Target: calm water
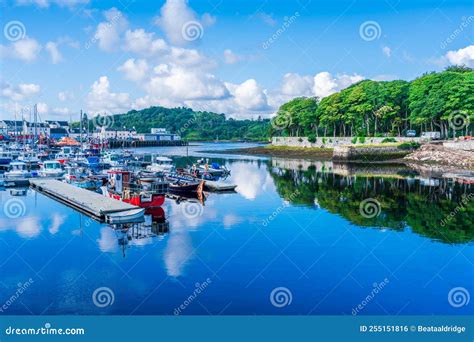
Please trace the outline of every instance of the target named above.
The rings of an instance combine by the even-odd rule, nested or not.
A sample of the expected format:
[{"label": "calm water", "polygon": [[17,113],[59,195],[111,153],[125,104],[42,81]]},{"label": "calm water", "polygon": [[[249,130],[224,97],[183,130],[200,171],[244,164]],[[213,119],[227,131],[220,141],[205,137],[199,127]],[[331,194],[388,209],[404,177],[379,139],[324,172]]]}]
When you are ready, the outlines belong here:
[{"label": "calm water", "polygon": [[[440,179],[401,176],[410,173],[400,169],[385,169],[382,173],[391,177],[373,176],[381,170],[361,170],[327,162],[314,163],[303,161],[222,155],[215,155],[232,171],[229,181],[238,185],[237,192],[230,194],[209,194],[204,203],[179,203],[167,200],[163,209],[149,214],[144,225],[128,227],[112,227],[97,222],[32,190],[25,192],[0,191],[2,207],[0,214],[0,305],[2,314],[267,314],[353,314],[357,307],[357,314],[442,314],[457,315],[474,313],[474,303],[466,303],[466,295],[474,295],[474,201],[469,200],[474,188]],[[172,155],[178,164],[185,165],[203,150],[213,150],[239,146],[235,144],[207,144],[187,148],[177,148],[161,149],[162,153]]]}]

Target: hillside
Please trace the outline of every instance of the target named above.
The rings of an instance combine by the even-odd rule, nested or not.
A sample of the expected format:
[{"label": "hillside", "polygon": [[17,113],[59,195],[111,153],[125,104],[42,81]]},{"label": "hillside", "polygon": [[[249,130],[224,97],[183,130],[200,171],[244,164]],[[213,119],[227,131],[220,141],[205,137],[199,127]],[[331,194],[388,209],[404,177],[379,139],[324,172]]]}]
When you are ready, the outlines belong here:
[{"label": "hillside", "polygon": [[[151,107],[143,110],[132,110],[127,113],[113,115],[111,119],[107,121],[111,123],[111,128],[120,128],[125,127],[130,128],[135,127],[138,133],[143,133],[150,132],[150,128],[155,127],[165,128],[171,132],[176,133],[181,135],[183,139],[192,140],[247,140],[251,141],[268,140],[269,136],[270,120],[242,120],[226,119],[224,114],[218,114],[210,112],[196,112],[188,108],[177,108]],[[89,120],[89,125],[92,130],[93,127],[93,120]]]},{"label": "hillside", "polygon": [[442,72],[426,74],[410,82],[401,80],[385,81],[364,80],[322,99],[302,97],[296,98],[282,105],[273,121],[274,135],[295,136],[307,136],[313,139],[317,136],[382,136],[388,134],[394,136],[401,135],[409,129],[416,130],[418,134],[422,131],[440,131],[444,137],[467,134],[473,131],[474,115],[474,70],[463,66],[452,66]]}]

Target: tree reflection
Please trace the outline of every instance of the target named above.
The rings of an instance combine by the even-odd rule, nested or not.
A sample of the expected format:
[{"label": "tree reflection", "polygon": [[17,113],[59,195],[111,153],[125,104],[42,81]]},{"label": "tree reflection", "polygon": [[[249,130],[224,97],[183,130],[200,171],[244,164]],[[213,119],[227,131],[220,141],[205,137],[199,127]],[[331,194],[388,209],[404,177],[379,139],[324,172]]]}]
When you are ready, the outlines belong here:
[{"label": "tree reflection", "polygon": [[[456,183],[448,179],[394,178],[359,176],[342,176],[316,169],[310,166],[307,170],[293,170],[271,167],[270,173],[275,183],[278,193],[285,199],[296,205],[319,206],[332,213],[337,214],[362,227],[380,227],[401,230],[410,227],[414,232],[432,239],[448,243],[466,243],[474,240],[474,190],[472,185]],[[380,203],[381,210],[379,215],[372,218],[364,217],[360,211],[360,202],[369,198],[374,199]],[[296,191],[300,192],[298,197],[290,196]]]}]

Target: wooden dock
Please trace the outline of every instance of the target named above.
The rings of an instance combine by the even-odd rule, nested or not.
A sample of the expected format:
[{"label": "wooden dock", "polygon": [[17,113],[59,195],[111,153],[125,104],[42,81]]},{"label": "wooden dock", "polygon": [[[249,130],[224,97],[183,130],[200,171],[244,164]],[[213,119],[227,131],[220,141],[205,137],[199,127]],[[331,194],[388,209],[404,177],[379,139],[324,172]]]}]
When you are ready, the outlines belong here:
[{"label": "wooden dock", "polygon": [[30,179],[30,184],[33,188],[58,201],[92,217],[100,221],[111,222],[119,216],[125,223],[128,217],[132,221],[135,221],[139,218],[143,218],[144,210],[136,206],[117,200],[109,198],[95,192],[79,188],[67,183],[52,179]]}]

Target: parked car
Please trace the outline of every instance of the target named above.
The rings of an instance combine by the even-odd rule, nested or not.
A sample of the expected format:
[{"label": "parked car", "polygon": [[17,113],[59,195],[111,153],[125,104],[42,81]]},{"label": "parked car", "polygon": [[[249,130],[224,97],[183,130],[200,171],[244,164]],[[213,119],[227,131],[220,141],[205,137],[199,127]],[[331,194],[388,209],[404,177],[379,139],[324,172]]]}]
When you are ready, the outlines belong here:
[{"label": "parked car", "polygon": [[441,133],[438,131],[429,131],[427,132],[422,132],[421,137],[421,138],[433,140],[437,140],[441,139]]},{"label": "parked car", "polygon": [[416,130],[407,130],[405,134],[407,138],[408,137],[416,137]]}]

